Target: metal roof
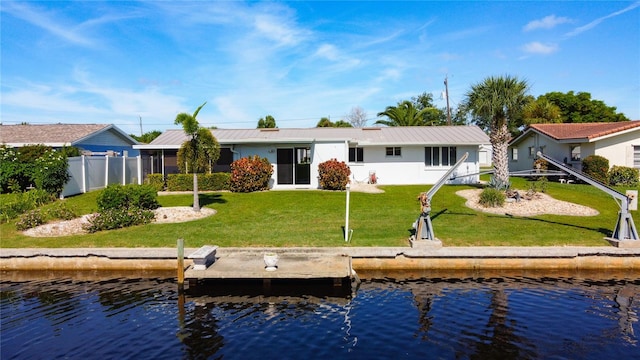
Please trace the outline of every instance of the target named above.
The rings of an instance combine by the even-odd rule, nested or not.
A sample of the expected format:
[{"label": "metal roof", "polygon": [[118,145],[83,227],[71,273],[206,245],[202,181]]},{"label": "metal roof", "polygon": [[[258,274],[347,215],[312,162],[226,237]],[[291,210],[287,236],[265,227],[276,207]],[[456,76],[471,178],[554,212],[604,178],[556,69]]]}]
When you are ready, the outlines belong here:
[{"label": "metal roof", "polygon": [[[212,129],[212,133],[221,145],[248,144],[301,143],[326,142],[342,142],[346,141],[359,146],[443,145],[481,145],[490,143],[488,136],[478,126],[429,126],[427,127],[387,127],[365,128],[297,128],[253,129]],[[188,138],[182,129],[173,129],[164,132],[149,144],[133,146],[137,149],[178,149]]]},{"label": "metal roof", "polygon": [[102,124],[48,124],[46,125],[0,125],[0,143],[12,146],[20,146],[40,144],[55,147],[70,146],[80,143],[85,140],[102,132],[111,130],[133,144],[139,143],[114,125]]}]

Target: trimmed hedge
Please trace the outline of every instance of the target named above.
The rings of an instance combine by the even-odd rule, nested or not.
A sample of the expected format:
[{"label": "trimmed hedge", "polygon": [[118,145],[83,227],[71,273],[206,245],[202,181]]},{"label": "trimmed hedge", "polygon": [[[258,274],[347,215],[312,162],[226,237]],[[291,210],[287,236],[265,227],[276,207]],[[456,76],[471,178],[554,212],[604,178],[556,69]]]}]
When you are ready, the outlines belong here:
[{"label": "trimmed hedge", "polygon": [[152,187],[157,191],[163,191],[165,188],[165,182],[162,174],[148,174],[145,180],[145,184],[146,184]]},{"label": "trimmed hedge", "polygon": [[583,159],[582,164],[582,172],[594,179],[604,184],[608,184],[608,180],[609,160],[601,156],[597,155],[590,155]]},{"label": "trimmed hedge", "polygon": [[[198,174],[198,191],[215,191],[230,190],[230,173],[213,173],[211,174]],[[166,181],[166,191],[193,191],[193,174],[168,174]]]}]

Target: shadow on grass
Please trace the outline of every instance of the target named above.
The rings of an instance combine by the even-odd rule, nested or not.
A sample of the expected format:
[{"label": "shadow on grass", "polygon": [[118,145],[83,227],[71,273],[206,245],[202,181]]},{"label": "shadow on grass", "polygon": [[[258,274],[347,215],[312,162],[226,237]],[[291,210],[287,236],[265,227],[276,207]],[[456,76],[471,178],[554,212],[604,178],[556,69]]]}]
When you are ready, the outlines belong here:
[{"label": "shadow on grass", "polygon": [[199,194],[199,201],[201,206],[204,206],[212,204],[216,204],[227,203],[227,200],[223,198],[221,194],[205,193],[207,194]]},{"label": "shadow on grass", "polygon": [[[585,230],[593,231],[598,232],[602,234],[607,237],[612,236],[612,232],[611,230],[599,227],[599,228],[583,226],[561,222],[554,221],[531,217],[515,216],[506,214],[502,215],[491,214],[486,217],[494,218],[511,219],[515,220],[532,221],[536,221],[545,223],[570,227]],[[447,215],[466,216],[477,216],[477,214],[470,213],[454,212],[447,212],[446,216]],[[447,208],[439,212],[430,218],[433,220],[438,216],[446,212]]]}]

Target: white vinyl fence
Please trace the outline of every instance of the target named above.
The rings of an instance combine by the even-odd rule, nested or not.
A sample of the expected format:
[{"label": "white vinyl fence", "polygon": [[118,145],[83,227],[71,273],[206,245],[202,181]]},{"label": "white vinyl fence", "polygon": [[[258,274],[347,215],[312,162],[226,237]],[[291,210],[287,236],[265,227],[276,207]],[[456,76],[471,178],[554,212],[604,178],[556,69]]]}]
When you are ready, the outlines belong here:
[{"label": "white vinyl fence", "polygon": [[134,157],[116,157],[106,156],[102,157],[92,156],[80,156],[68,158],[68,171],[71,177],[64,187],[60,197],[70,196],[90,191],[104,188],[111,184],[142,184],[142,161],[140,156]]}]

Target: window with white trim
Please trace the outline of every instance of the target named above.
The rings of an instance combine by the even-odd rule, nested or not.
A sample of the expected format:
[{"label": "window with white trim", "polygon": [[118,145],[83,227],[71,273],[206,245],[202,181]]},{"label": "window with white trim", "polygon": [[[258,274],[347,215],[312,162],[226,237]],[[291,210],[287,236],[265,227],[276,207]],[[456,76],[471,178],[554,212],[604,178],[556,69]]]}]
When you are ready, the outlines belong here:
[{"label": "window with white trim", "polygon": [[457,160],[457,148],[452,146],[452,147],[445,146],[443,147],[425,147],[425,166],[430,167],[447,166],[451,166],[455,164]]},{"label": "window with white trim", "polygon": [[360,163],[364,162],[363,157],[363,148],[359,147],[350,147],[349,150],[349,162],[354,163]]},{"label": "window with white trim", "polygon": [[640,169],[640,146],[633,146],[634,152],[634,156],[633,158],[634,160],[633,165],[634,163],[634,168],[636,168]]},{"label": "window with white trim", "polygon": [[511,157],[513,162],[517,162],[518,160],[518,149],[514,147],[512,148],[511,149]]},{"label": "window with white trim", "polygon": [[579,144],[573,144],[575,145],[570,145],[570,157],[571,161],[576,162],[582,161],[581,160],[581,148]]},{"label": "window with white trim", "polygon": [[386,156],[394,156],[398,157],[401,156],[401,147],[386,147]]},{"label": "window with white trim", "polygon": [[536,148],[532,146],[532,147],[527,148],[529,149],[529,158],[533,158],[532,159],[536,157]]}]

